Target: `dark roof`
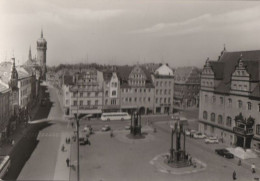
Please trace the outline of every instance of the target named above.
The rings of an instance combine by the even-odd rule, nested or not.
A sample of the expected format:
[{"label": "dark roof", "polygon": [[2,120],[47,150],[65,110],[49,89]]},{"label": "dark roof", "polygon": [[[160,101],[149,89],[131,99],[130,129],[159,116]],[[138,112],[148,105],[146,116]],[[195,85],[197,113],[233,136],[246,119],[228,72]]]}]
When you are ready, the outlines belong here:
[{"label": "dark roof", "polygon": [[[227,83],[228,82],[230,82],[232,73],[234,72],[235,68],[238,64],[238,61],[240,58],[242,54],[242,58],[243,62],[250,61],[255,61],[259,62],[260,60],[260,50],[255,50],[253,51],[246,51],[230,52],[226,52],[224,51],[223,55],[220,57],[219,62],[224,62],[225,64],[223,72],[224,79],[223,81]],[[259,71],[259,67],[256,67],[258,71]]]},{"label": "dark roof", "polygon": [[71,75],[64,75],[64,84],[67,85],[73,85],[73,76]]},{"label": "dark roof", "polygon": [[[260,69],[259,65],[260,61],[260,50],[255,50],[251,51],[247,51],[229,52],[223,51],[218,61],[210,61],[210,64],[214,72],[216,80],[217,79],[222,81],[219,84],[215,89],[216,92],[221,93],[227,93],[230,91],[231,83],[231,77],[233,73],[238,65],[239,60],[243,60],[242,61],[245,66],[247,71],[250,75],[250,81],[259,81],[260,79],[260,75],[259,73]],[[257,86],[253,91],[251,95],[252,96],[259,96],[259,85],[257,85]]]},{"label": "dark roof", "polygon": [[224,62],[222,62],[210,61],[210,64],[213,70],[215,78],[218,79],[223,79],[224,64]]},{"label": "dark roof", "polygon": [[118,66],[117,69],[117,71],[116,71],[120,80],[128,80],[129,74],[131,73],[133,66]]},{"label": "dark roof", "polygon": [[104,81],[110,81],[113,74],[111,71],[104,71],[103,74]]}]

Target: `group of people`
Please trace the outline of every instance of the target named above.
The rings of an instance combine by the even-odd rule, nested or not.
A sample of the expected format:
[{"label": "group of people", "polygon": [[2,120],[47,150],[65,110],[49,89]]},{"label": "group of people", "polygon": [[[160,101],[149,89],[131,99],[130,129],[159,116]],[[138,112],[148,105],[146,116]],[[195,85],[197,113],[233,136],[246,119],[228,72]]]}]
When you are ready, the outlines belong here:
[{"label": "group of people", "polygon": [[[251,171],[253,174],[256,173],[256,167],[254,163],[251,165]],[[235,180],[237,179],[236,171],[234,169],[233,174],[232,176],[234,181]],[[242,164],[241,159],[239,159],[238,164],[238,166],[241,166]]]}]

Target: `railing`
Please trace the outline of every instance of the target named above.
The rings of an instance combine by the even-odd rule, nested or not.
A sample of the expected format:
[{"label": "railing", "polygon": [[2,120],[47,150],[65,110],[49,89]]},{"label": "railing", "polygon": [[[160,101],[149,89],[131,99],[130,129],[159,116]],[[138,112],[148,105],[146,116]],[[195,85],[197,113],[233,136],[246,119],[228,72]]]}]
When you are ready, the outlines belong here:
[{"label": "railing", "polygon": [[234,132],[242,135],[253,135],[253,128],[246,128],[246,129],[238,127],[234,127],[233,130]]}]

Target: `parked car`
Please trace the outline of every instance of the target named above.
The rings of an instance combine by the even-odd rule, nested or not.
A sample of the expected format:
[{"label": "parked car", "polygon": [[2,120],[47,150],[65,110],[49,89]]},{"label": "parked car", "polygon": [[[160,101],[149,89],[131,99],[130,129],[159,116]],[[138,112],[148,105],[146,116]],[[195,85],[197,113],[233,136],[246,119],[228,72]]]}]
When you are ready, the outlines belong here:
[{"label": "parked car", "polygon": [[235,158],[233,157],[235,156],[226,149],[216,149],[215,152],[219,155],[229,159]]},{"label": "parked car", "polygon": [[199,132],[198,133],[194,133],[193,137],[198,139],[202,139],[206,138],[206,135],[203,134]]},{"label": "parked car", "polygon": [[83,131],[87,133],[88,135],[93,134],[93,127],[92,129],[91,125],[86,125],[83,130]]},{"label": "parked car", "polygon": [[126,131],[127,130],[130,130],[131,126],[129,125],[128,125],[124,127]]},{"label": "parked car", "polygon": [[212,144],[219,143],[218,138],[216,137],[211,136],[211,137],[206,138],[205,141],[206,144]]},{"label": "parked car", "polygon": [[187,129],[186,131],[185,129],[185,133],[187,136],[191,136],[192,134],[192,136],[198,131],[194,130],[191,130]]},{"label": "parked car", "polygon": [[110,126],[106,125],[100,129],[103,131],[109,131],[111,129]]}]

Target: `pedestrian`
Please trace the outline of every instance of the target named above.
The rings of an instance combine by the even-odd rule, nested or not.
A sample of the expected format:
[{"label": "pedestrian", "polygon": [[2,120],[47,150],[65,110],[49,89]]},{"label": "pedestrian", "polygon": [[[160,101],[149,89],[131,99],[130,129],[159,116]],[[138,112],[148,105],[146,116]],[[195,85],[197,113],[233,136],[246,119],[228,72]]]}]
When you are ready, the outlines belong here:
[{"label": "pedestrian", "polygon": [[71,166],[69,164],[70,161],[69,158],[66,159],[67,167]]},{"label": "pedestrian", "polygon": [[236,173],[234,169],[233,176],[233,180],[236,180]]},{"label": "pedestrian", "polygon": [[190,155],[189,160],[189,164],[192,165],[192,157]]},{"label": "pedestrian", "polygon": [[68,142],[70,145],[70,138],[68,138]]},{"label": "pedestrian", "polygon": [[61,149],[64,153],[65,150],[65,146],[63,144]]},{"label": "pedestrian", "polygon": [[254,162],[251,166],[252,173],[255,173],[255,165]]},{"label": "pedestrian", "polygon": [[239,159],[238,164],[238,166],[241,166],[241,159]]}]

